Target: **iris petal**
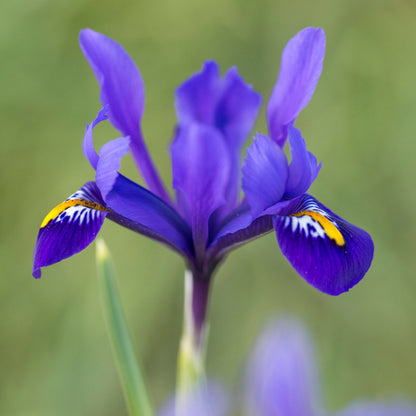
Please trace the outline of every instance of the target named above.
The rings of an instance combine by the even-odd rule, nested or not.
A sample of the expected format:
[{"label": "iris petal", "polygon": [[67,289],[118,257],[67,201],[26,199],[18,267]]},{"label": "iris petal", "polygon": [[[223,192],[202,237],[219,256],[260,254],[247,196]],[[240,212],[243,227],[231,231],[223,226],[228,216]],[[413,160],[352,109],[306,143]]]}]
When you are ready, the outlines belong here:
[{"label": "iris petal", "polygon": [[215,125],[215,112],[217,100],[219,95],[221,82],[218,64],[213,61],[209,61],[204,64],[201,72],[194,74],[177,89],[175,95],[176,96],[175,105],[178,121],[180,125],[195,122],[211,125]]},{"label": "iris petal", "polygon": [[280,147],[270,139],[265,136],[258,135],[248,150],[246,159],[242,169],[243,176],[242,181],[242,187],[252,211],[253,219],[260,214],[266,209],[280,201],[284,195],[288,172],[288,168],[286,156]]},{"label": "iris petal", "polygon": [[286,209],[285,215],[282,214],[274,218],[274,226],[279,245],[283,253],[295,269],[306,281],[319,290],[330,295],[338,295],[348,290],[360,281],[369,268],[373,257],[374,247],[370,236],[363,230],[347,222],[332,212],[310,195],[306,194],[292,202]]},{"label": "iris petal", "polygon": [[85,184],[82,188],[73,194],[65,201],[53,209],[44,220],[40,228],[34,252],[34,258],[33,275],[36,279],[41,277],[41,268],[56,263],[77,253],[83,250],[94,240],[102,225],[105,218],[109,211],[100,197],[98,189],[92,181]]},{"label": "iris petal", "polygon": [[290,40],[286,46],[282,54],[280,70],[277,82],[270,97],[267,108],[267,119],[271,138],[282,147],[284,146],[287,136],[288,125],[293,124],[299,113],[308,103],[312,96],[321,73],[325,50],[325,34],[321,28],[316,29],[309,27],[301,31]]},{"label": "iris petal", "polygon": [[231,68],[221,80],[217,63],[211,61],[205,63],[201,71],[183,83],[176,91],[176,107],[178,119],[180,126],[195,122],[215,127],[222,132],[228,149],[230,162],[230,171],[226,197],[229,206],[234,206],[238,197],[240,177],[240,154],[242,144],[253,127],[261,104],[261,96],[248,85],[238,73],[236,68]]},{"label": "iris petal", "polygon": [[90,163],[94,170],[97,168],[98,160],[99,157],[95,149],[93,142],[93,130],[96,125],[101,122],[107,119],[107,108],[104,108],[99,111],[95,120],[89,125],[87,124],[84,136],[83,143],[83,152],[85,156]]},{"label": "iris petal", "polygon": [[301,131],[292,126],[289,126],[289,140],[291,156],[291,162],[289,165],[289,171],[284,198],[291,199],[297,197],[305,193],[316,178],[319,172],[321,165],[317,165],[315,156],[307,150],[305,142],[301,135]]},{"label": "iris petal", "polygon": [[295,320],[286,318],[285,320],[274,322],[268,325],[258,340],[249,362],[245,386],[246,409],[250,410],[248,414],[267,416],[283,415],[288,416],[298,416],[302,415],[315,416],[322,415],[319,394],[319,383],[312,344],[303,326]]},{"label": "iris petal", "polygon": [[130,135],[134,137],[138,136],[140,123],[144,107],[144,84],[140,73],[133,61],[121,45],[108,37],[102,34],[89,29],[85,29],[80,32],[80,46],[94,73],[101,87],[101,91],[100,96],[103,106],[108,105],[109,119],[116,129],[120,131],[126,136]]},{"label": "iris petal", "polygon": [[194,242],[197,252],[204,251],[208,237],[208,220],[213,211],[225,202],[225,194],[230,166],[226,146],[222,136],[217,129],[204,125],[194,123],[180,129],[171,147],[171,152],[173,176],[173,186],[177,191],[182,212],[191,220]]},{"label": "iris petal", "polygon": [[[109,121],[126,137],[130,137],[130,148],[134,159],[149,188],[157,195],[169,203],[170,198],[161,180],[145,145],[140,128],[140,124],[144,106],[144,84],[140,73],[133,61],[124,49],[115,41],[100,33],[87,29],[80,31],[80,46],[94,73],[101,88],[100,96],[103,107],[108,108]],[[93,161],[97,159],[93,155]]]},{"label": "iris petal", "polygon": [[130,180],[122,175],[117,174],[116,179],[111,191],[106,196],[106,205],[114,211],[108,215],[108,218],[124,226],[149,237],[162,242],[184,255],[189,255],[192,251],[191,244],[192,240],[190,228],[174,209],[168,204],[148,190]]},{"label": "iris petal", "polygon": [[96,182],[105,201],[109,192],[112,190],[118,175],[121,163],[121,158],[128,153],[130,138],[128,137],[123,137],[121,138],[115,139],[103,145],[100,150],[100,154],[96,171]]}]

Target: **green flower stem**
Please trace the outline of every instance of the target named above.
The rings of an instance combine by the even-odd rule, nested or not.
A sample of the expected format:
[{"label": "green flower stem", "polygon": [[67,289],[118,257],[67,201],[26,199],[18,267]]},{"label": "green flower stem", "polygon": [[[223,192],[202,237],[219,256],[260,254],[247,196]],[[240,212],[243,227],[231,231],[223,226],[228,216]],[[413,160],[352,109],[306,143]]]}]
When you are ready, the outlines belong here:
[{"label": "green flower stem", "polygon": [[[195,317],[193,303],[195,298],[193,277],[191,272],[187,270],[185,274],[184,314],[183,329],[178,353],[177,382],[177,401],[179,408],[181,403],[196,384],[205,381],[205,353],[207,337],[207,325],[204,321],[198,324],[195,321]],[[203,296],[206,302],[208,293]],[[205,316],[205,306],[204,304],[203,309]]]},{"label": "green flower stem", "polygon": [[98,238],[96,245],[96,255],[99,287],[100,285],[103,309],[112,346],[114,355],[122,385],[127,406],[131,416],[152,416],[152,412],[142,375],[134,351],[126,323],[119,294],[117,288],[113,265],[110,254],[103,240]]}]

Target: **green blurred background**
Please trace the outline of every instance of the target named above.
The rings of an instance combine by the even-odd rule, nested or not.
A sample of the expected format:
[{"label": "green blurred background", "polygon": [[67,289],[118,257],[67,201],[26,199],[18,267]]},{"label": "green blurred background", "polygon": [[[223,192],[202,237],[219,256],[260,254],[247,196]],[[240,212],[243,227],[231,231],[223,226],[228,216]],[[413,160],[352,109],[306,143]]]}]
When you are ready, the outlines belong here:
[{"label": "green blurred background", "polygon": [[[104,324],[96,278],[94,244],[76,257],[46,269],[40,282],[31,278],[32,252],[39,226],[47,212],[94,176],[82,153],[81,144],[85,123],[92,121],[100,107],[98,85],[78,46],[78,31],[87,26],[113,37],[127,49],[139,67],[146,84],[146,108],[142,124],[148,146],[166,182],[171,180],[168,146],[175,121],[173,97],[175,87],[210,58],[218,61],[223,71],[235,64],[248,82],[267,99],[277,78],[281,51],[288,39],[308,25],[323,27],[328,38],[323,74],[313,99],[297,120],[309,147],[324,165],[311,192],[331,209],[373,234],[376,250],[372,268],[361,283],[348,293],[334,298],[318,292],[303,281],[282,256],[272,233],[232,253],[215,277],[210,306],[211,325],[207,363],[210,375],[237,389],[247,356],[259,331],[271,316],[287,313],[298,315],[309,326],[317,344],[325,401],[329,409],[337,409],[356,398],[385,398],[402,395],[416,399],[415,207],[416,45],[416,3],[410,0],[338,1],[166,0],[156,1],[6,0],[0,6],[1,229],[0,254],[0,415],[120,415],[126,412]],[[159,406],[172,392],[175,380],[175,362],[182,317],[183,260],[164,247],[106,221],[101,233],[113,254],[128,321],[147,376],[154,403]],[[119,136],[109,125],[97,129],[97,144]],[[131,161],[126,161],[122,170],[133,179],[140,180]],[[255,129],[266,133],[264,108]]]}]

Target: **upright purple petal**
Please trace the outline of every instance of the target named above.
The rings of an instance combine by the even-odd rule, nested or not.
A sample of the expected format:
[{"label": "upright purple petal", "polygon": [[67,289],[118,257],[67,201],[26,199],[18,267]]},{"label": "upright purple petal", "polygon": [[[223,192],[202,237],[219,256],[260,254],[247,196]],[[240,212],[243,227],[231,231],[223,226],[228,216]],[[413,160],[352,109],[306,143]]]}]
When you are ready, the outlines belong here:
[{"label": "upright purple petal", "polygon": [[297,197],[305,193],[309,188],[318,175],[321,165],[317,165],[317,162],[315,156],[307,150],[305,142],[301,135],[301,131],[292,126],[289,126],[289,140],[291,156],[291,162],[289,165],[289,173],[284,198],[291,199]]},{"label": "upright purple petal", "polygon": [[182,212],[188,215],[192,226],[194,241],[197,253],[201,253],[205,248],[208,236],[208,220],[213,211],[225,203],[225,194],[230,169],[227,149],[222,136],[218,130],[208,126],[194,123],[180,129],[177,136],[171,146],[171,152],[173,176],[173,186],[177,191]]},{"label": "upright purple petal", "polygon": [[248,85],[238,73],[236,68],[231,68],[221,80],[217,63],[210,61],[205,63],[201,71],[186,81],[177,89],[175,103],[179,125],[180,126],[195,122],[214,127],[222,132],[229,153],[230,165],[230,172],[226,195],[229,206],[235,206],[238,196],[240,181],[240,161],[241,147],[254,125],[261,103],[261,96]]},{"label": "upright purple petal", "polygon": [[234,66],[225,74],[222,87],[222,93],[218,102],[215,118],[215,125],[222,131],[225,136],[230,155],[231,165],[229,181],[227,188],[227,200],[232,208],[237,201],[240,185],[240,168],[241,148],[245,140],[254,126],[261,104],[261,96],[257,92],[253,91],[251,86],[245,83],[242,77],[238,74],[237,70]]},{"label": "upright purple petal", "polygon": [[221,89],[221,82],[218,64],[213,61],[207,61],[200,72],[193,75],[176,90],[175,97],[176,95],[175,106],[179,125],[183,125],[195,122],[215,126],[215,117],[216,105]]},{"label": "upright purple petal", "polygon": [[41,277],[41,268],[56,263],[77,253],[83,250],[94,240],[100,229],[106,216],[109,211],[101,197],[98,189],[94,182],[89,182],[63,202],[53,209],[45,218],[41,225],[35,247],[34,254],[33,275],[36,279]]},{"label": "upright purple petal", "polygon": [[144,107],[144,84],[140,73],[133,61],[127,53],[118,43],[104,35],[89,29],[85,29],[80,32],[80,46],[94,73],[101,88],[100,96],[103,107],[107,107],[110,123],[124,135],[131,137],[130,146],[133,157],[146,182],[151,190],[166,201],[170,200],[169,196],[150,157],[142,136],[140,125]]},{"label": "upright purple petal", "polygon": [[381,401],[377,402],[363,401],[354,403],[348,406],[343,410],[333,413],[332,416],[416,416],[416,403],[403,400],[393,400],[389,401]]},{"label": "upright purple petal", "polygon": [[243,176],[242,181],[242,188],[249,204],[254,218],[271,206],[279,202],[282,198],[284,194],[288,173],[288,166],[286,156],[280,147],[270,139],[265,136],[258,135],[248,150],[246,159],[242,169]]},{"label": "upright purple petal", "polygon": [[274,218],[274,226],[279,245],[283,253],[298,273],[310,284],[322,292],[332,295],[338,295],[350,289],[361,280],[371,265],[374,249],[373,243],[369,234],[339,217],[310,195],[305,194],[301,197],[292,201],[291,205],[287,206],[285,214],[281,213]]},{"label": "upright purple petal", "polygon": [[234,66],[226,72],[221,86],[222,88],[217,105],[215,113],[215,126],[223,132],[230,148],[239,150],[250,132],[253,128],[261,105],[261,95],[254,91],[251,86],[245,83],[242,77],[238,74],[237,70]]},{"label": "upright purple petal", "polygon": [[135,64],[128,54],[117,42],[102,34],[89,29],[85,29],[80,32],[80,46],[93,71],[101,88],[100,96],[103,107],[108,105],[109,118],[114,127],[126,136],[131,135],[133,138],[139,135],[140,122],[143,113],[145,92],[144,85],[141,75]]},{"label": "upright purple petal", "polygon": [[325,34],[321,28],[316,29],[309,27],[302,30],[289,41],[282,54],[280,70],[277,82],[270,97],[267,109],[267,119],[271,138],[283,148],[287,137],[287,130],[289,125],[293,124],[299,113],[308,103],[314,92],[316,85],[321,74],[325,50]]},{"label": "upright purple petal", "polygon": [[285,320],[271,323],[264,331],[258,341],[249,362],[246,375],[245,392],[247,414],[266,416],[309,416],[321,416],[321,409],[319,391],[319,382],[315,365],[315,357],[310,340],[304,328],[296,321],[292,319]]}]

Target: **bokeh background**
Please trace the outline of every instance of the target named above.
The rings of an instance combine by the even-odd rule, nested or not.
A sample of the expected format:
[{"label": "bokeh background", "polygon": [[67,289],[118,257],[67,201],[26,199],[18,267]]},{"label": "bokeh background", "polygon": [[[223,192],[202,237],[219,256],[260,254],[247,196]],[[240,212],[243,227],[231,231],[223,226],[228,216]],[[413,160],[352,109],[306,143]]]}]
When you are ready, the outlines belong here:
[{"label": "bokeh background", "polygon": [[[166,182],[171,182],[168,148],[175,122],[173,95],[177,85],[200,68],[204,60],[216,59],[223,71],[235,64],[245,79],[267,100],[277,77],[281,52],[288,39],[307,25],[322,26],[327,34],[327,49],[323,73],[312,101],[297,120],[310,149],[324,165],[310,192],[340,215],[371,232],[376,248],[373,266],[362,282],[348,293],[335,298],[322,294],[305,283],[285,261],[272,233],[232,253],[216,275],[210,305],[211,324],[207,362],[209,375],[237,390],[246,359],[258,333],[271,316],[290,313],[301,318],[313,333],[319,358],[325,402],[332,411],[357,398],[416,397],[416,334],[415,223],[416,31],[416,4],[413,0],[285,1],[220,0],[100,1],[5,0],[0,4],[0,179],[2,199],[0,221],[0,415],[123,415],[126,411],[103,320],[96,277],[94,244],[77,256],[45,270],[40,282],[31,277],[32,254],[39,224],[49,210],[94,176],[80,149],[85,123],[93,120],[100,106],[98,85],[79,48],[77,39],[80,28],[90,27],[117,39],[137,62],[146,84],[146,107],[142,125],[150,151]],[[176,350],[181,330],[184,261],[164,247],[107,221],[101,232],[113,254],[128,322],[147,377],[153,402],[158,406],[174,391]],[[97,145],[119,136],[109,125],[97,128]],[[135,180],[141,180],[131,161],[125,160],[122,171]],[[255,129],[266,133],[264,108]]]}]

